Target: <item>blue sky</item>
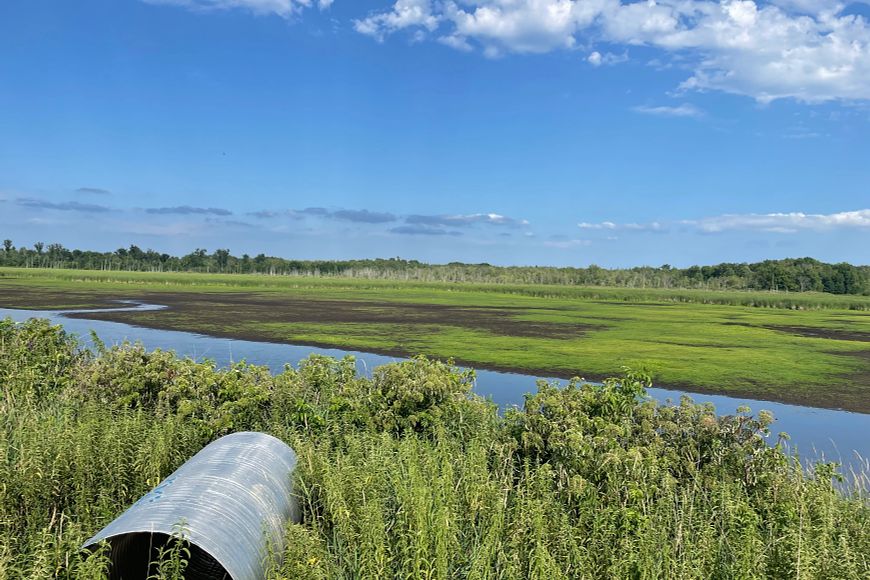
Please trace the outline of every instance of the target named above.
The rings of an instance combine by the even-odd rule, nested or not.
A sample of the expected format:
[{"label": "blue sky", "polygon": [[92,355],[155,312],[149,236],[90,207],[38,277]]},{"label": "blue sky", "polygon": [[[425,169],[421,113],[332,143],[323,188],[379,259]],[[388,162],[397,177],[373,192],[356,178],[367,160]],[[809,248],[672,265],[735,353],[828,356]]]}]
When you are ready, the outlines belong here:
[{"label": "blue sky", "polygon": [[828,261],[870,262],[870,5],[811,0],[621,3],[617,0],[148,0],[4,0],[0,6],[0,236],[28,245],[40,240],[102,251],[132,244],[182,254],[198,247],[303,258],[403,257],[434,261],[611,266],[708,263],[810,255]]}]

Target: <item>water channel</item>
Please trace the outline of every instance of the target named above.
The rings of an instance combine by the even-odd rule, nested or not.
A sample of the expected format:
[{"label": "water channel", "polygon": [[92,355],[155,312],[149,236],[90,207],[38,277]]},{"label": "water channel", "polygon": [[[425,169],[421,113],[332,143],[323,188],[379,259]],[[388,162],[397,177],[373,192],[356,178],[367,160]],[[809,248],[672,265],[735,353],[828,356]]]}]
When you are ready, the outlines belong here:
[{"label": "water channel", "polygon": [[[0,319],[8,317],[20,322],[32,317],[47,318],[54,324],[62,324],[68,332],[78,335],[85,345],[89,345],[92,329],[106,345],[120,344],[125,341],[140,342],[148,349],[173,350],[179,355],[199,360],[210,359],[222,367],[241,360],[268,367],[274,372],[281,372],[286,364],[297,365],[299,361],[314,353],[340,358],[346,355],[354,355],[359,374],[370,375],[373,368],[400,359],[371,353],[293,345],[219,338],[186,332],[152,329],[121,323],[66,317],[64,311],[43,311],[0,308]],[[653,387],[648,394],[661,401],[668,400],[678,401],[682,395],[689,395],[697,402],[712,402],[719,414],[733,414],[739,406],[747,405],[755,412],[768,409],[777,418],[771,429],[773,441],[779,431],[787,432],[791,436],[790,446],[798,451],[803,458],[820,458],[842,462],[847,470],[868,471],[866,458],[870,458],[870,414],[866,414],[715,395],[697,394]],[[475,392],[491,399],[503,408],[512,405],[522,405],[524,393],[535,391],[536,376],[484,370],[477,370]],[[158,305],[136,304],[123,306],[113,310],[154,310],[164,308]],[[78,314],[95,311],[77,310]],[[547,379],[565,383],[558,379]]]}]

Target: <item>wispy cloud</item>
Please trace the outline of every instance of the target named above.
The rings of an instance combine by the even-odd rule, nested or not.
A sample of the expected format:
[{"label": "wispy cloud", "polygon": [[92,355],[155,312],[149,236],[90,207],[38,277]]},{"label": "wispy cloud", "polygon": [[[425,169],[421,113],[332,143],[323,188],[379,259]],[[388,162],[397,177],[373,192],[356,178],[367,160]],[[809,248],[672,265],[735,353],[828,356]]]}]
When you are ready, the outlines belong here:
[{"label": "wispy cloud", "polygon": [[456,235],[453,229],[471,227],[479,224],[512,228],[518,228],[528,225],[528,221],[514,218],[495,213],[451,214],[435,214],[431,215],[415,214],[403,216],[392,212],[373,211],[368,209],[354,209],[314,207],[302,209],[274,210],[261,210],[245,214],[260,219],[272,219],[287,216],[295,219],[314,218],[349,222],[359,224],[386,224],[402,220],[407,227],[393,228],[393,233],[428,235]]},{"label": "wispy cloud", "polygon": [[207,0],[142,0],[148,4],[177,6],[187,8],[191,10],[204,12],[211,11],[237,9],[245,9],[255,14],[262,15],[274,14],[286,18],[292,17],[305,9],[316,5],[321,9],[325,9],[332,5],[334,0]]},{"label": "wispy cloud", "polygon": [[106,195],[110,195],[111,191],[102,188],[90,187],[82,187],[75,189],[76,193],[83,194]]},{"label": "wispy cloud", "polygon": [[266,210],[262,210],[254,212],[248,212],[246,215],[262,219],[269,219],[278,217],[287,214],[287,212],[282,212]]},{"label": "wispy cloud", "polygon": [[572,239],[561,237],[543,241],[543,246],[558,249],[571,249],[581,247],[587,247],[593,244],[592,240],[584,239]]},{"label": "wispy cloud", "polygon": [[308,217],[337,220],[358,223],[375,224],[395,222],[398,218],[394,214],[387,212],[376,212],[365,209],[359,210],[337,209],[333,210],[321,207],[311,207],[303,209],[296,210],[292,209],[280,211],[264,210],[247,214],[262,219],[268,219],[285,216],[297,219]]},{"label": "wispy cloud", "polygon": [[94,204],[80,203],[75,201],[63,202],[54,202],[32,198],[17,198],[15,201],[17,205],[24,207],[39,209],[65,211],[70,211],[86,213],[102,213],[112,211],[110,207]]},{"label": "wispy cloud", "polygon": [[319,207],[311,207],[300,210],[290,210],[293,212],[299,214],[315,216],[326,216],[330,215],[330,211],[325,208]]},{"label": "wispy cloud", "polygon": [[238,228],[242,228],[247,229],[257,227],[250,223],[239,220],[213,220],[209,217],[208,221],[222,226],[226,226]]},{"label": "wispy cloud", "polygon": [[609,52],[601,53],[597,51],[594,51],[589,54],[586,61],[596,67],[603,66],[610,66],[622,63],[629,60],[628,52],[627,50],[620,54],[616,54]]},{"label": "wispy cloud", "polygon": [[639,223],[634,222],[626,223],[617,223],[610,221],[604,221],[596,223],[582,222],[578,224],[578,228],[586,230],[608,230],[639,231],[652,231],[657,232],[664,231],[665,227],[659,222]]},{"label": "wispy cloud", "polygon": [[273,219],[283,217],[298,220],[302,219],[306,215],[308,215],[305,210],[300,211],[292,210],[259,210],[261,211],[247,212],[246,215],[260,219]]},{"label": "wispy cloud", "polygon": [[113,229],[126,235],[135,234],[148,236],[171,237],[193,237],[202,235],[205,230],[208,226],[201,223],[180,222],[163,224],[161,223],[149,223],[141,221],[131,222],[124,222],[113,224]]},{"label": "wispy cloud", "polygon": [[684,103],[677,106],[637,106],[632,108],[633,111],[641,114],[664,117],[700,118],[705,115],[704,111],[688,103]]},{"label": "wispy cloud", "polygon": [[581,230],[609,232],[611,235],[617,232],[650,232],[667,233],[672,224],[676,224],[697,232],[712,234],[734,230],[751,230],[775,233],[794,233],[804,230],[826,230],[856,228],[870,228],[870,209],[823,214],[815,214],[799,212],[757,214],[753,213],[739,214],[726,214],[698,219],[683,220],[670,223],[663,223],[656,221],[644,223],[619,223],[612,221],[605,221],[593,223],[581,222],[578,226]]},{"label": "wispy cloud", "polygon": [[578,224],[578,227],[582,229],[591,229],[602,230],[600,229],[612,230],[617,228],[617,224],[613,222],[609,221],[603,221],[605,222],[596,223],[582,222]]},{"label": "wispy cloud", "polygon": [[848,228],[870,228],[870,209],[850,211],[827,214],[809,214],[800,212],[757,214],[728,214],[695,220],[683,220],[683,224],[693,226],[704,233],[717,233],[732,230],[755,230],[778,233],[795,233],[802,230],[824,230]]},{"label": "wispy cloud", "polygon": [[205,215],[228,216],[234,214],[230,210],[219,208],[210,208],[194,207],[185,205],[183,206],[152,208],[146,208],[146,213],[158,215]]},{"label": "wispy cloud", "polygon": [[412,225],[398,226],[390,229],[389,231],[394,234],[407,235],[450,236],[459,236],[463,235],[462,232],[456,231],[450,231],[440,227],[428,225],[419,224],[417,225]]},{"label": "wispy cloud", "polygon": [[376,224],[393,222],[397,220],[394,214],[386,212],[373,212],[364,209],[362,210],[339,210],[327,213],[326,216],[334,219],[358,223]]},{"label": "wispy cloud", "polygon": [[461,227],[470,226],[476,224],[484,224],[500,226],[517,227],[528,225],[528,221],[509,217],[494,213],[474,213],[476,214],[432,215],[420,215],[416,214],[407,216],[404,221],[409,224],[436,226]]}]

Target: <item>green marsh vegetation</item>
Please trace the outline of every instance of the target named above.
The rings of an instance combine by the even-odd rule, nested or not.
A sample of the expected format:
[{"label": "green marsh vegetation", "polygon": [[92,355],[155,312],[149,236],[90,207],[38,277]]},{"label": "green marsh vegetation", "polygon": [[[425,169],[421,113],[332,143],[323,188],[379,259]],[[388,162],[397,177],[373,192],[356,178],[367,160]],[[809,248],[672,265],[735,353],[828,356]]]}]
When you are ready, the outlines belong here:
[{"label": "green marsh vegetation", "polygon": [[[226,370],[133,345],[85,351],[60,329],[40,320],[18,325],[6,320],[0,330],[0,578],[105,578],[105,553],[81,554],[79,545],[214,438],[236,430],[265,430],[292,445],[300,457],[295,483],[304,520],[288,527],[284,563],[274,565],[271,579],[308,578],[866,578],[870,572],[870,499],[866,472],[843,484],[835,464],[817,464],[807,472],[765,439],[771,418],[765,413],[717,417],[710,408],[685,401],[670,407],[642,399],[647,377],[630,371],[600,387],[574,383],[563,390],[542,382],[522,407],[499,416],[494,406],[470,393],[473,375],[442,362],[420,358],[379,368],[371,379],[357,377],[353,361],[314,357],[277,375],[242,362]],[[158,569],[163,578],[178,578],[184,568],[184,549],[175,549]]]},{"label": "green marsh vegetation", "polygon": [[795,292],[815,291],[843,295],[870,295],[870,266],[858,266],[845,263],[829,264],[808,257],[795,259],[767,260],[755,263],[733,263],[675,268],[667,264],[657,267],[646,266],[627,268],[526,266],[495,266],[487,263],[471,264],[464,263],[434,264],[398,258],[350,260],[300,260],[260,255],[235,257],[228,249],[218,249],[211,253],[199,248],[184,256],[175,256],[132,245],[109,253],[66,248],[60,244],[36,243],[33,248],[15,246],[12,240],[5,239],[0,254],[0,267],[41,268],[131,272],[174,272],[260,274],[325,278],[335,277],[378,280],[512,284],[528,284],[669,289],[680,288],[715,290],[765,290]]},{"label": "green marsh vegetation", "polygon": [[510,370],[543,376],[582,376],[592,381],[616,374],[624,366],[647,371],[659,386],[866,412],[870,410],[870,298],[806,292],[792,293],[578,287],[547,285],[473,284],[218,274],[103,272],[68,270],[0,269],[0,306],[29,308],[110,307],[115,299],[137,299],[171,306],[163,311],[89,314],[85,317],[236,338],[344,348],[401,356],[422,354],[481,368]]}]

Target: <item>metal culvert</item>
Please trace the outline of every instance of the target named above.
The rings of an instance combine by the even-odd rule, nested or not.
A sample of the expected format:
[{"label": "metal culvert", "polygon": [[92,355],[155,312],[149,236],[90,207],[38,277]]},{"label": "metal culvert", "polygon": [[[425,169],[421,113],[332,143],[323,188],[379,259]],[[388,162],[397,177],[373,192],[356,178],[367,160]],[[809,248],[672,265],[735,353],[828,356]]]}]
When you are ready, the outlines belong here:
[{"label": "metal culvert", "polygon": [[266,561],[270,553],[279,555],[283,552],[285,527],[288,520],[299,521],[298,511],[292,496],[292,472],[296,464],[296,453],[282,441],[263,433],[243,432],[225,436],[209,444],[87,542],[84,547],[92,549],[103,540],[110,542],[111,580],[145,580],[154,570],[149,570],[149,563],[155,560],[159,549],[165,546],[180,527],[189,543],[190,557],[184,576],[188,579],[262,580],[265,576]]}]

